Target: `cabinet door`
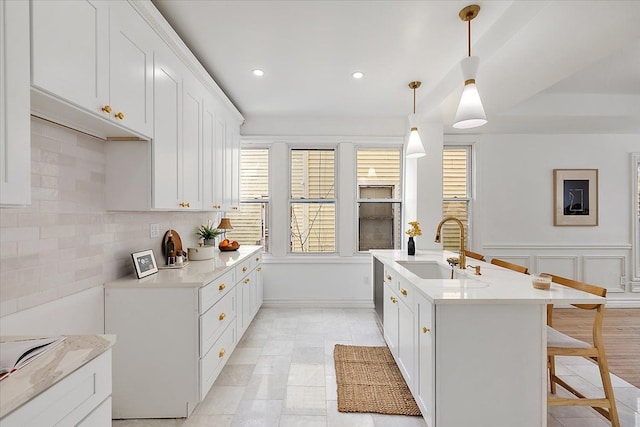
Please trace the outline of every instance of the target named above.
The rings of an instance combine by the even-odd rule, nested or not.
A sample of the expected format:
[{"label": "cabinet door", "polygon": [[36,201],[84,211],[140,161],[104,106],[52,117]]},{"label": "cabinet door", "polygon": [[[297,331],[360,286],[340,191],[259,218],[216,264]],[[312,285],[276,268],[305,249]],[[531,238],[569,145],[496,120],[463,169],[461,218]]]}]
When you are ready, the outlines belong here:
[{"label": "cabinet door", "polygon": [[231,124],[229,127],[229,133],[228,137],[231,141],[230,145],[231,149],[231,171],[230,169],[231,192],[229,200],[230,204],[232,210],[236,210],[239,208],[240,200],[240,173],[241,167],[240,144],[240,136],[238,124],[231,120]]},{"label": "cabinet door", "polygon": [[398,326],[399,322],[398,315],[399,317],[398,305],[399,303],[396,296],[390,288],[388,283],[385,282],[384,289],[384,303],[383,308],[384,312],[383,314],[384,322],[383,327],[385,340],[392,354],[397,357],[398,353],[397,349],[398,345]]},{"label": "cabinet door", "polygon": [[214,147],[214,154],[216,165],[214,172],[214,191],[218,197],[220,207],[216,209],[228,210],[230,207],[227,203],[225,194],[226,188],[226,182],[228,181],[226,172],[227,166],[225,161],[226,143],[227,138],[226,131],[226,122],[224,118],[221,114],[216,114],[215,137],[216,143]]},{"label": "cabinet door", "polygon": [[169,61],[173,56],[169,53],[163,54],[159,52],[154,52],[154,61],[154,137],[152,149],[153,155],[153,207],[160,209],[177,209],[181,200],[181,195],[179,191],[179,178],[182,173],[182,132],[181,128],[182,106],[182,81],[177,72],[177,67]]},{"label": "cabinet door", "polygon": [[216,181],[223,178],[221,172],[218,177],[219,160],[218,156],[222,155],[223,149],[217,146],[222,142],[218,139],[219,135],[216,131],[217,127],[217,111],[218,107],[212,97],[205,98],[203,109],[203,133],[202,137],[203,141],[203,210],[220,211],[222,206],[222,184]]},{"label": "cabinet door", "polygon": [[183,89],[183,102],[182,127],[183,131],[182,146],[182,174],[181,178],[182,192],[182,198],[181,207],[187,209],[202,209],[202,115],[203,95],[205,91],[204,87],[198,83],[189,79],[184,82]]},{"label": "cabinet door", "polygon": [[422,411],[424,417],[428,425],[432,426],[435,419],[434,411],[435,405],[435,338],[434,305],[421,295],[416,295],[415,315],[417,322],[417,367],[416,390],[414,394]]},{"label": "cabinet door", "polygon": [[255,275],[256,279],[255,281],[256,295],[256,303],[255,312],[258,312],[263,303],[264,295],[263,280],[263,276],[262,265],[259,265],[256,269]]},{"label": "cabinet door", "polygon": [[414,384],[415,361],[416,357],[415,338],[415,323],[414,314],[404,302],[400,301],[397,303],[398,307],[398,365],[405,378],[407,384],[412,391],[415,389]]},{"label": "cabinet door", "polygon": [[103,114],[102,107],[108,103],[109,73],[108,62],[108,3],[102,0],[62,0],[58,1],[34,0],[31,3],[31,30],[32,84],[37,87],[71,102],[97,114]]},{"label": "cabinet door", "polygon": [[31,179],[30,172],[31,168],[29,72],[29,3],[23,2],[0,0],[0,64],[0,102],[0,205],[25,205],[31,203]]},{"label": "cabinet door", "polygon": [[238,285],[242,290],[242,328],[238,335],[241,336],[247,328],[253,318],[255,303],[254,295],[255,283],[254,284],[255,278],[253,272],[246,276]]},{"label": "cabinet door", "polygon": [[110,12],[110,90],[109,103],[112,109],[109,117],[115,121],[142,134],[151,136],[153,128],[152,114],[153,110],[152,100],[153,88],[153,52],[152,48],[153,34],[149,27],[135,10],[127,2],[112,2]]}]

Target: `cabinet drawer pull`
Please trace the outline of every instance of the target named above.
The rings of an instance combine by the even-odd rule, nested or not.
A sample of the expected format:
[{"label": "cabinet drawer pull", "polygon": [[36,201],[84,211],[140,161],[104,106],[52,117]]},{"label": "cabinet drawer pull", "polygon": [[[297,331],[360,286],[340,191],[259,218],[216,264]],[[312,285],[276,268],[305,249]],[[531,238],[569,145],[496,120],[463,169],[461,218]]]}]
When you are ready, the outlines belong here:
[{"label": "cabinet drawer pull", "polygon": [[392,303],[396,303],[397,301],[398,300],[394,297],[390,297],[390,301],[391,299]]},{"label": "cabinet drawer pull", "polygon": [[238,210],[239,208],[235,206],[231,208],[234,210]]},{"label": "cabinet drawer pull", "polygon": [[190,202],[181,202],[179,205],[179,206],[184,207],[190,207]]},{"label": "cabinet drawer pull", "polygon": [[430,332],[430,329],[426,327],[424,327],[423,328],[422,327],[423,333],[427,333]]},{"label": "cabinet drawer pull", "polygon": [[223,347],[219,352],[219,358],[222,358],[225,354],[226,351]]},{"label": "cabinet drawer pull", "polygon": [[125,118],[124,114],[121,112],[119,112],[114,115],[114,116],[119,119],[122,120]]},{"label": "cabinet drawer pull", "polygon": [[220,284],[219,287],[219,291],[221,291],[225,289],[226,288],[225,284]]},{"label": "cabinet drawer pull", "polygon": [[243,267],[242,270],[242,272],[246,272],[247,271],[247,267]]},{"label": "cabinet drawer pull", "polygon": [[262,269],[263,268],[259,267],[257,269],[258,272],[262,271]]},{"label": "cabinet drawer pull", "polygon": [[405,296],[407,295],[407,290],[404,288],[401,289],[401,294]]},{"label": "cabinet drawer pull", "polygon": [[106,105],[102,107],[102,111],[107,113],[111,113],[112,109],[109,105]]},{"label": "cabinet drawer pull", "polygon": [[256,256],[255,261],[259,261],[260,259],[261,258],[257,257]]},{"label": "cabinet drawer pull", "polygon": [[219,320],[221,321],[225,319],[226,315],[227,314],[223,312],[223,314],[222,312],[219,316]]},{"label": "cabinet drawer pull", "polygon": [[246,284],[250,282],[250,279],[248,278],[244,280],[243,283]]},{"label": "cabinet drawer pull", "polygon": [[387,275],[386,278],[388,281],[391,281],[392,279],[391,275]]},{"label": "cabinet drawer pull", "polygon": [[220,205],[213,205],[213,208],[218,209],[222,208],[221,207]]}]

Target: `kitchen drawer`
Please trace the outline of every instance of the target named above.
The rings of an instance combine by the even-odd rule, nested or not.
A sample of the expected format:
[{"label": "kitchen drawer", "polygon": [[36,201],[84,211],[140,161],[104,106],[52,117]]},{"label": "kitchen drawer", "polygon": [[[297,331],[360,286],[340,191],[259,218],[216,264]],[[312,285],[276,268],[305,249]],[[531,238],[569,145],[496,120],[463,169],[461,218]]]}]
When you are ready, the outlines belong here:
[{"label": "kitchen drawer", "polygon": [[397,291],[399,286],[399,280],[400,275],[392,269],[385,267],[384,272],[384,282],[389,285],[391,286],[391,288]]},{"label": "kitchen drawer", "polygon": [[232,270],[219,277],[200,289],[200,293],[199,298],[200,302],[199,311],[201,314],[205,312],[215,303],[230,291],[235,283],[234,276],[234,270]]},{"label": "kitchen drawer", "polygon": [[240,282],[241,280],[251,272],[255,265],[252,260],[256,258],[249,257],[241,262],[239,262],[235,268],[235,274],[236,282]]},{"label": "kitchen drawer", "polygon": [[[24,427],[29,426],[38,427],[47,425],[66,426],[75,426],[111,395],[112,386],[111,369],[111,349],[80,368],[58,383],[54,385],[2,419],[0,423],[3,427],[19,426]],[[110,412],[108,422],[112,418]]]},{"label": "kitchen drawer", "polygon": [[412,313],[414,310],[413,306],[414,308],[415,289],[413,285],[407,281],[403,279],[399,279],[397,282],[397,288],[394,287],[394,290],[397,292],[398,298],[406,304]]},{"label": "kitchen drawer", "polygon": [[200,360],[200,399],[203,400],[230,356],[235,346],[237,340],[236,335],[236,324],[233,320],[224,331],[218,340],[214,344],[207,354]]},{"label": "kitchen drawer", "polygon": [[259,251],[251,256],[252,269],[253,268],[254,268],[261,264],[262,262],[262,251]]},{"label": "kitchen drawer", "polygon": [[236,291],[235,289],[230,292],[227,292],[225,296],[213,305],[210,309],[200,316],[199,322],[200,324],[200,357],[204,357],[211,347],[212,344],[219,338],[221,334],[230,323],[234,321],[236,314]]}]

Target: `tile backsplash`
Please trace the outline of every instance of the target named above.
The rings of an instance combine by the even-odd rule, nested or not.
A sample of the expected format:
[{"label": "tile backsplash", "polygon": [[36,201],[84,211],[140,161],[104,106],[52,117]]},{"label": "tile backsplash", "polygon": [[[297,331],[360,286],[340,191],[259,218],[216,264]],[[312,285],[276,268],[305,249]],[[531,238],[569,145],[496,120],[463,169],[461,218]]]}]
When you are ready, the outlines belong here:
[{"label": "tile backsplash", "polygon": [[[180,235],[185,248],[196,244],[195,230],[199,224],[217,220],[215,214],[198,212],[107,212],[104,203],[105,169],[105,141],[32,117],[31,124],[32,174],[32,204],[26,207],[16,208],[0,208],[0,317],[58,299],[133,273],[131,253],[151,248],[161,264],[161,238],[169,228],[175,229]],[[149,228],[152,223],[159,224],[160,238],[150,238]]]}]

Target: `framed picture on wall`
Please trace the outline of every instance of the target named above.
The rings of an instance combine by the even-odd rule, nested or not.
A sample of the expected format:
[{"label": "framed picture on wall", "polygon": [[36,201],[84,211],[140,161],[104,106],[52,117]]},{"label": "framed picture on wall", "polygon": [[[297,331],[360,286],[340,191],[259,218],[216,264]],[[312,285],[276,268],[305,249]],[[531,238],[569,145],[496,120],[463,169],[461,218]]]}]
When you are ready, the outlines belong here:
[{"label": "framed picture on wall", "polygon": [[598,226],[598,169],[554,169],[554,226]]},{"label": "framed picture on wall", "polygon": [[158,267],[154,255],[152,248],[144,251],[133,253],[131,254],[135,269],[138,279],[145,277],[158,272]]}]

